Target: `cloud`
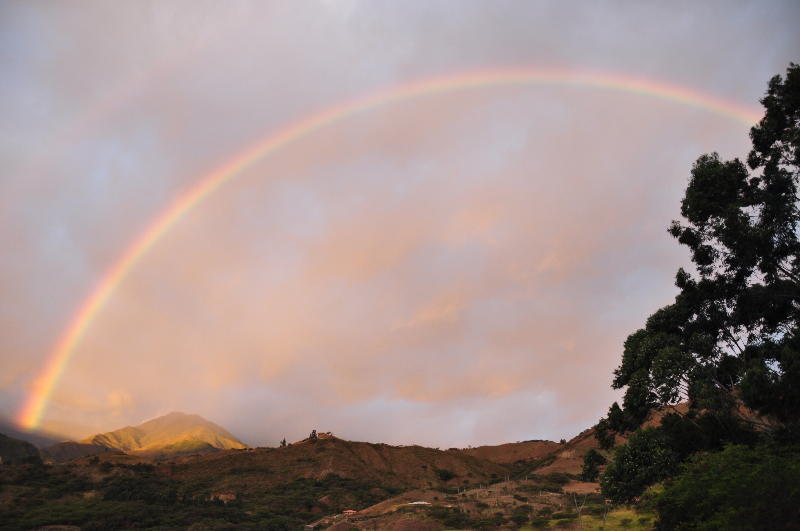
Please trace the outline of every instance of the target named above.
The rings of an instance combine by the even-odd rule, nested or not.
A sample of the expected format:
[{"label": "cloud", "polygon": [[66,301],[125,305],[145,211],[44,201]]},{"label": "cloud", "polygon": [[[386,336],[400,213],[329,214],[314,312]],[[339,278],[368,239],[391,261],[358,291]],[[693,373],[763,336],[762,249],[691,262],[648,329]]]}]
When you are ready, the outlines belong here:
[{"label": "cloud", "polygon": [[[573,435],[593,423],[619,395],[608,388],[625,337],[675,294],[671,278],[688,257],[664,231],[678,214],[679,201],[693,160],[707,150],[741,158],[748,150],[747,127],[693,108],[630,93],[557,86],[488,87],[413,98],[349,116],[288,145],[230,181],[171,228],[123,281],[86,332],[52,395],[44,425],[76,437],[137,423],[172,410],[198,412],[255,445],[302,438],[314,428],[365,440],[450,446]],[[0,115],[0,159],[5,170],[0,186],[0,332],[0,414],[13,417],[59,336],[92,288],[151,220],[202,177],[259,139],[331,106],[389,86],[456,71],[508,66],[548,66],[624,73],[682,84],[754,106],[769,77],[784,70],[797,47],[796,8],[790,1],[762,7],[720,4],[538,3],[418,2],[398,6],[360,2],[243,3],[121,3],[113,9],[32,2],[0,6]]]}]

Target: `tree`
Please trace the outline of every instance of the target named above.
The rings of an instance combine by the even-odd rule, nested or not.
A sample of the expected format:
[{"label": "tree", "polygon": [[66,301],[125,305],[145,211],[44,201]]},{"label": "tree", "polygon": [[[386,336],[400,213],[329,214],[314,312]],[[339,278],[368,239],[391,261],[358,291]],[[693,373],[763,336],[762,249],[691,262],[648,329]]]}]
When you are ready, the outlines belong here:
[{"label": "tree", "polygon": [[316,430],[312,430],[312,431],[309,438],[311,441],[315,441],[318,438]]},{"label": "tree", "polygon": [[287,443],[285,438],[283,438],[280,443],[280,447],[286,447]]},{"label": "tree", "polygon": [[574,505],[576,509],[578,515],[579,521],[579,526],[582,530],[582,518],[581,513],[585,505],[588,494],[584,496],[584,499],[579,507],[578,502],[579,496],[574,492],[572,493],[573,497]]},{"label": "tree", "polygon": [[596,480],[599,475],[599,466],[605,465],[607,462],[607,458],[594,448],[590,448],[583,456],[584,463],[581,475],[581,479],[586,482],[591,482]]},{"label": "tree", "polygon": [[794,454],[774,445],[759,445],[752,449],[744,445],[727,445],[722,451],[710,454],[698,454],[685,464],[683,473],[667,483],[663,493],[656,498],[655,503],[660,516],[657,528],[662,531],[682,529],[766,530],[781,529],[800,529],[800,463]]},{"label": "tree", "polygon": [[[613,388],[626,390],[621,405],[614,403],[595,431],[603,448],[612,447],[615,433],[632,432],[626,445],[616,446],[614,460],[605,470],[601,482],[604,494],[616,502],[628,502],[656,482],[673,481],[689,489],[707,484],[698,479],[699,456],[712,455],[732,444],[754,449],[759,440],[784,448],[800,447],[800,211],[797,204],[800,175],[800,67],[791,63],[784,78],[772,77],[762,102],[766,115],[751,131],[752,149],[745,164],[738,160],[722,161],[717,153],[702,156],[695,162],[681,207],[682,222],[674,221],[668,232],[690,250],[697,278],[682,269],[675,275],[679,292],[674,303],[655,312],[647,320],[644,328],[630,335],[625,342],[621,365],[615,370]],[[698,528],[689,522],[690,510],[675,516],[668,512],[686,502],[666,503],[677,492],[667,487],[659,509],[665,528]],[[723,496],[714,514],[735,513],[738,507],[725,503],[743,503],[747,507],[748,499]],[[674,411],[662,417],[659,428],[640,429],[656,408]],[[750,477],[752,489],[767,488],[767,478]],[[680,465],[694,458],[692,468]],[[674,407],[688,401],[689,409]]]},{"label": "tree", "polygon": [[668,232],[689,249],[699,277],[695,278],[681,268],[675,277],[679,292],[674,303],[653,313],[643,328],[627,338],[622,363],[615,373],[613,388],[626,390],[621,408],[609,414],[609,426],[616,431],[636,430],[656,406],[669,407],[688,399],[693,409],[728,423],[732,420],[773,436],[798,439],[800,417],[800,255],[798,192],[800,152],[800,67],[791,63],[785,78],[773,77],[761,102],[765,108],[765,117],[751,130],[752,149],[745,164],[738,160],[722,161],[716,153],[701,156],[694,165],[680,210],[685,222],[673,222]]},{"label": "tree", "polygon": [[443,481],[448,481],[456,477],[457,477],[456,474],[449,470],[445,469],[436,469],[436,472],[439,478]]},{"label": "tree", "polygon": [[523,512],[514,512],[509,518],[517,527],[521,527],[530,520],[527,514]]},{"label": "tree", "polygon": [[614,447],[616,436],[611,430],[608,420],[602,418],[594,428],[594,436],[598,441],[600,449],[605,450],[610,450]]},{"label": "tree", "polygon": [[653,427],[649,427],[644,430],[639,430],[632,434],[627,443],[616,448],[614,460],[606,468],[601,479],[601,488],[605,496],[616,503],[626,503],[641,495],[646,488],[669,477],[677,470],[678,462],[677,456],[665,440],[663,432]]}]

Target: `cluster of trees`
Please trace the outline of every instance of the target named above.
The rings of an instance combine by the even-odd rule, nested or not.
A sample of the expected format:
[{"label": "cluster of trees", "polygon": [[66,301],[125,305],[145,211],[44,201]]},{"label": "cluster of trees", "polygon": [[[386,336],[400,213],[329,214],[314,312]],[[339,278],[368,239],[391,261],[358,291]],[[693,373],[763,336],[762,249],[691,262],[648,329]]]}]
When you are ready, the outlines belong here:
[{"label": "cluster of trees", "polygon": [[[300,478],[291,482],[248,493],[236,491],[236,499],[223,502],[213,494],[212,486],[221,479],[219,475],[206,476],[190,480],[177,479],[172,465],[95,463],[90,471],[76,466],[46,465],[39,463],[0,467],[0,490],[5,500],[0,506],[0,530],[25,530],[51,525],[74,525],[89,530],[160,528],[167,529],[188,528],[195,524],[203,524],[209,528],[225,524],[235,525],[237,529],[264,529],[278,531],[294,531],[326,514],[348,508],[362,509],[402,493],[404,489],[330,474],[318,481]],[[224,474],[236,475],[248,469],[229,469]],[[101,479],[96,478],[94,472],[104,472],[104,465],[110,465]],[[88,497],[83,495],[92,490],[98,495]]]},{"label": "cluster of trees", "polygon": [[[774,76],[762,101],[766,116],[751,129],[752,149],[746,161],[721,159],[716,153],[701,156],[694,165],[681,207],[682,222],[674,221],[668,232],[690,250],[697,276],[680,269],[675,277],[679,292],[674,302],[651,315],[644,326],[626,339],[621,366],[616,369],[613,387],[626,390],[621,405],[615,403],[595,428],[601,449],[612,450],[617,434],[627,433],[628,443],[618,446],[600,481],[605,495],[619,503],[641,496],[652,484],[664,483],[664,491],[652,500],[660,515],[659,529],[771,529],[800,527],[800,357],[800,210],[798,206],[798,181],[800,177],[800,65],[790,64],[785,77]],[[602,456],[595,451],[583,472],[587,477],[597,472]],[[656,411],[666,412],[659,427],[641,428],[644,422]]]}]

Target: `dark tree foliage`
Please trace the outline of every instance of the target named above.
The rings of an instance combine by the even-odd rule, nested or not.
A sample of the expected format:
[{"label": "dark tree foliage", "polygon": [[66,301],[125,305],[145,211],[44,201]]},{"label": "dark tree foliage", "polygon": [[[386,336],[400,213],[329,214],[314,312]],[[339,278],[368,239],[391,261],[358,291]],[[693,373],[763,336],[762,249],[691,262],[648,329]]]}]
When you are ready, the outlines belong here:
[{"label": "dark tree foliage", "polygon": [[797,456],[773,446],[758,446],[753,449],[743,445],[727,445],[722,452],[696,456],[685,465],[683,474],[666,483],[664,492],[656,499],[656,507],[660,516],[656,529],[666,531],[683,529],[741,531],[776,530],[800,529],[800,461]]},{"label": "dark tree foliage", "polygon": [[667,478],[675,472],[679,463],[677,454],[670,448],[662,431],[649,426],[646,430],[639,430],[631,435],[627,444],[621,445],[616,448],[614,461],[608,465],[601,479],[601,485],[604,495],[616,502],[627,502],[638,496],[649,486]]},{"label": "dark tree foliage", "polygon": [[698,452],[719,451],[723,446],[723,440],[752,446],[758,442],[758,434],[744,425],[729,417],[727,425],[712,415],[698,415],[693,410],[686,415],[667,414],[662,419],[660,428],[650,427],[632,433],[627,444],[618,446],[615,451],[614,460],[604,471],[601,483],[605,495],[619,503],[625,503],[642,494],[647,487],[657,482],[667,479],[680,470],[679,464]]},{"label": "dark tree foliage", "polygon": [[465,529],[471,527],[475,527],[475,521],[458,508],[453,508],[441,506],[432,506],[427,510],[427,515],[431,518],[441,521],[445,528],[456,529]]},{"label": "dark tree foliage", "polygon": [[599,476],[599,466],[605,465],[607,462],[607,458],[594,448],[592,448],[586,452],[583,457],[584,462],[581,475],[581,479],[586,482],[595,481]]},{"label": "dark tree foliage", "polygon": [[595,429],[594,436],[598,440],[600,448],[603,450],[611,450],[615,444],[615,435],[612,430],[607,419],[601,419],[594,428]]},{"label": "dark tree foliage", "polygon": [[721,417],[730,416],[769,433],[781,430],[796,432],[800,416],[800,286],[800,241],[797,230],[800,219],[797,194],[800,150],[800,67],[791,63],[785,80],[776,75],[769,83],[767,95],[761,100],[766,110],[765,117],[751,130],[752,150],[746,163],[720,160],[718,154],[704,155],[696,161],[680,210],[685,222],[674,222],[668,232],[689,248],[700,278],[694,278],[681,268],[675,279],[680,292],[673,304],[659,310],[647,320],[646,327],[627,337],[621,366],[615,371],[614,389],[626,389],[621,409],[609,412],[609,423],[615,431],[633,430],[640,426],[655,406],[670,406],[689,399],[693,407]]},{"label": "dark tree foliage", "polygon": [[[359,510],[401,493],[402,489],[330,474],[318,481],[302,478],[262,490],[256,495],[239,492],[236,499],[223,502],[208,489],[222,477],[206,477],[190,481],[179,481],[167,467],[142,464],[113,466],[114,471],[98,482],[78,467],[42,465],[0,466],[0,490],[14,490],[14,499],[0,505],[0,530],[28,530],[50,525],[73,525],[89,531],[124,529],[188,529],[195,523],[200,528],[211,528],[225,522],[237,529],[264,529],[278,531],[295,531],[329,512],[341,512],[343,504]],[[235,476],[248,469],[230,469],[226,474]],[[100,495],[85,497],[83,493],[94,490]],[[324,497],[329,503],[321,502]]]},{"label": "dark tree foliage", "polygon": [[[605,494],[619,502],[629,501],[655,482],[663,481],[682,471],[680,464],[695,454],[720,451],[726,443],[753,447],[760,438],[785,447],[800,444],[800,211],[797,204],[800,171],[800,65],[790,64],[785,77],[774,76],[762,101],[766,116],[751,130],[752,149],[745,164],[741,160],[724,161],[715,153],[701,156],[694,165],[681,207],[682,221],[674,221],[668,232],[690,250],[697,277],[679,269],[675,282],[680,291],[674,302],[649,316],[644,328],[630,335],[625,342],[622,362],[615,372],[613,388],[626,390],[621,405],[615,403],[596,429],[596,436],[605,449],[612,445],[614,433],[631,433],[628,444],[617,447],[614,462],[606,468],[602,483]],[[676,412],[663,418],[661,427],[637,432],[657,407]],[[681,402],[689,402],[689,412],[674,407]]]},{"label": "dark tree foliage", "polygon": [[443,481],[447,481],[456,477],[457,477],[456,474],[449,470],[445,469],[437,469],[436,472],[439,478]]}]

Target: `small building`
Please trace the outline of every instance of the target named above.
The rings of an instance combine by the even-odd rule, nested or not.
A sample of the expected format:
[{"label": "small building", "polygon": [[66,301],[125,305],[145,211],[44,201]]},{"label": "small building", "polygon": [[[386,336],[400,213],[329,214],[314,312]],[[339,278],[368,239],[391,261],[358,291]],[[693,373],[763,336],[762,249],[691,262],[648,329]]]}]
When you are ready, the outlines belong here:
[{"label": "small building", "polygon": [[352,510],[346,510],[342,513],[346,516],[350,516],[354,515],[358,513],[358,511]]}]

